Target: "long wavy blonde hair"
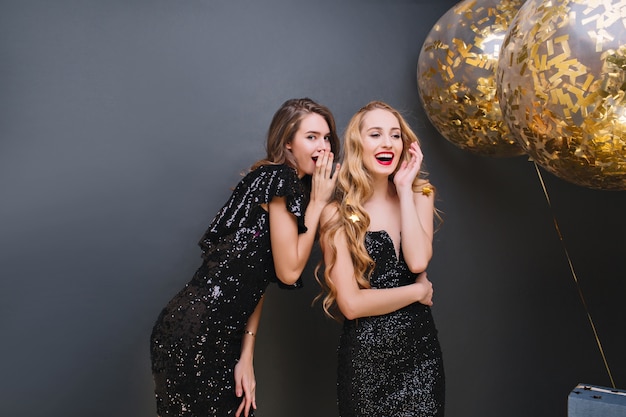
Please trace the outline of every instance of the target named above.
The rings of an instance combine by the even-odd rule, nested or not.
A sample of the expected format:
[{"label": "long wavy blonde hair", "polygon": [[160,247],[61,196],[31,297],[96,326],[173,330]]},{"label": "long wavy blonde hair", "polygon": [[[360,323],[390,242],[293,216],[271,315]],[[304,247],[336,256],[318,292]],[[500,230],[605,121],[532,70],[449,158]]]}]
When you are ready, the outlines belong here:
[{"label": "long wavy blonde hair", "polygon": [[[370,224],[370,218],[362,205],[371,197],[373,192],[371,175],[363,164],[363,149],[361,139],[361,132],[363,120],[367,113],[376,109],[382,109],[391,112],[399,122],[403,147],[403,154],[398,166],[389,179],[393,187],[393,177],[403,162],[410,160],[409,148],[411,143],[420,141],[403,117],[396,109],[381,101],[372,101],[362,108],[351,118],[345,132],[344,141],[344,158],[337,182],[336,192],[331,204],[337,209],[331,219],[320,227],[320,243],[324,251],[330,253],[329,262],[325,264],[322,281],[319,276],[323,260],[316,267],[315,276],[322,289],[322,293],[317,296],[315,301],[323,297],[322,305],[325,312],[329,317],[339,319],[333,310],[336,306],[336,288],[330,275],[336,261],[337,251],[334,241],[335,234],[341,229],[345,234],[354,267],[355,278],[360,288],[370,288],[370,277],[375,265],[373,260],[369,255],[364,244],[366,232]],[[426,172],[422,169],[413,182],[413,191],[418,191],[428,184]]]}]

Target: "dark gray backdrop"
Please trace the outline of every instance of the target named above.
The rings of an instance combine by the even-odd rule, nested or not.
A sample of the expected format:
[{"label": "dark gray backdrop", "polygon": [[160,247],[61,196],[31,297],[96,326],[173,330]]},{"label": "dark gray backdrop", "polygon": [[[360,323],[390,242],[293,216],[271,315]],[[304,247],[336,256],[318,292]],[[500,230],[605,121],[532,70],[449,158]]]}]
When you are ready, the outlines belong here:
[{"label": "dark gray backdrop", "polygon": [[[445,223],[435,239],[435,255],[428,272],[435,285],[435,314],[445,357],[449,417],[490,417],[565,416],[569,391],[579,382],[610,386],[610,381],[552,220],[556,216],[617,387],[626,387],[625,272],[626,193],[583,189],[543,172],[554,209],[549,208],[532,164],[526,158],[494,159],[469,154],[448,143],[432,128],[419,103],[416,81],[416,62],[424,37],[455,1],[363,0],[3,0],[0,4],[0,413],[4,417],[134,417],[155,415],[148,352],[149,333],[160,308],[188,280],[199,263],[198,238],[239,178],[239,173],[262,155],[264,135],[273,112],[286,98],[308,96],[328,105],[335,113],[341,131],[352,114],[371,99],[382,99],[402,110],[422,139],[431,180],[440,188],[438,206],[445,212]],[[258,339],[256,359],[259,416],[334,416],[334,353],[339,326],[309,304],[318,291],[308,268],[305,289],[293,293],[270,288]]]}]

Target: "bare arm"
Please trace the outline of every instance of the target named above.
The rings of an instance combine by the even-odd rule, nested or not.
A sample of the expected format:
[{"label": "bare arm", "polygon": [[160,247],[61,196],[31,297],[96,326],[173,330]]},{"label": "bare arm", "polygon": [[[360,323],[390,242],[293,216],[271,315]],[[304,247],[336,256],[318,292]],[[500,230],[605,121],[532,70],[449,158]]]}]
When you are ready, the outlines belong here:
[{"label": "bare arm", "polygon": [[418,175],[422,159],[422,152],[415,142],[410,149],[411,159],[408,163],[404,163],[394,178],[394,181],[400,202],[402,249],[405,260],[411,272],[418,273],[426,270],[432,256],[432,246],[434,223],[434,193],[423,194],[412,190],[413,179]]},{"label": "bare arm", "polygon": [[313,175],[311,197],[304,216],[306,229],[305,233],[298,234],[297,222],[295,216],[287,210],[285,197],[276,197],[269,203],[270,236],[275,269],[277,277],[284,283],[290,285],[296,282],[302,273],[308,261],[315,239],[322,210],[328,202],[333,192],[337,177],[338,164],[334,177],[330,177],[333,165],[333,153],[327,152],[316,161],[316,171]]},{"label": "bare arm", "polygon": [[264,301],[264,297],[262,297],[247,322],[243,336],[240,358],[236,365],[234,370],[235,384],[235,392],[238,398],[243,396],[242,401],[236,413],[236,417],[240,416],[242,412],[247,417],[251,407],[256,410],[256,382],[253,365],[254,347]]},{"label": "bare arm", "polygon": [[400,198],[401,212],[401,225],[402,247],[403,255],[411,272],[417,273],[425,271],[432,256],[432,246],[434,223],[434,198],[433,193],[427,196],[420,192],[416,193],[412,192]]},{"label": "bare arm", "polygon": [[305,224],[308,230],[304,233],[298,234],[298,228],[295,216],[287,210],[285,197],[275,197],[269,205],[270,233],[272,252],[276,274],[279,280],[288,285],[292,285],[298,280],[308,261],[313,246],[319,218],[323,205],[310,203],[305,214]]}]

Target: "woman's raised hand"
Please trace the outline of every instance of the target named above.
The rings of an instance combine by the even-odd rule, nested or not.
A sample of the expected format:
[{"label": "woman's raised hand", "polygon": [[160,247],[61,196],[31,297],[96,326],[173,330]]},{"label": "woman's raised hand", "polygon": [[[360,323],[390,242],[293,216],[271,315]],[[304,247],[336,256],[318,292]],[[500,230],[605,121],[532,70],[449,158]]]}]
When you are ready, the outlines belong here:
[{"label": "woman's raised hand", "polygon": [[419,173],[423,159],[423,155],[419,146],[415,141],[410,146],[408,151],[411,156],[409,161],[403,161],[400,167],[394,176],[394,183],[397,189],[399,190],[407,188],[411,191],[413,181]]},{"label": "woman's raised hand", "polygon": [[[332,151],[328,150],[322,150],[316,162],[316,167],[312,177],[311,194],[311,202],[316,202],[325,204],[329,202],[334,192],[340,166],[339,162],[334,166],[334,155]],[[333,168],[335,169],[333,173]]]}]

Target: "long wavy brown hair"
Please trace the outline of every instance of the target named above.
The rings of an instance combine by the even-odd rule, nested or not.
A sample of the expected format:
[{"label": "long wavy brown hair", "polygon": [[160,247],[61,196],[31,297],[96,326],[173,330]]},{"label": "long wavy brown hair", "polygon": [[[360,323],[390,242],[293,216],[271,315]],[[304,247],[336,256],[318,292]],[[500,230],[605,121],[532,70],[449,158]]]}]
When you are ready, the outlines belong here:
[{"label": "long wavy brown hair", "polygon": [[326,107],[306,97],[304,98],[297,98],[286,100],[275,113],[268,129],[266,144],[266,157],[256,162],[252,165],[251,170],[263,165],[286,164],[296,169],[297,167],[295,160],[291,151],[287,150],[285,145],[291,142],[299,128],[302,119],[309,114],[316,113],[323,117],[328,124],[330,133],[329,141],[332,149],[337,159],[340,148],[340,143],[336,128],[335,120],[330,110]]},{"label": "long wavy brown hair", "polygon": [[[333,240],[338,231],[344,232],[353,262],[355,278],[360,288],[370,288],[370,277],[375,265],[364,246],[365,236],[370,224],[370,217],[362,206],[371,196],[373,192],[371,175],[365,167],[362,159],[363,149],[361,139],[361,132],[363,120],[367,113],[376,109],[382,109],[391,112],[399,122],[403,147],[403,154],[398,166],[389,179],[393,187],[393,177],[403,162],[410,160],[409,148],[411,143],[420,141],[398,110],[381,101],[372,101],[362,108],[351,118],[345,132],[344,141],[344,158],[337,182],[336,192],[331,203],[336,209],[331,219],[320,227],[320,243],[324,251],[330,253],[329,262],[324,265],[323,280],[319,279],[319,272],[322,268],[323,258],[315,269],[315,276],[323,291],[315,300],[323,298],[322,305],[325,312],[329,317],[338,319],[336,312],[336,288],[330,275],[336,261],[337,250]],[[413,191],[419,191],[428,184],[427,172],[423,168],[413,182]]]}]

